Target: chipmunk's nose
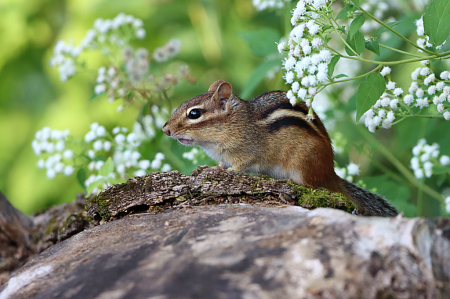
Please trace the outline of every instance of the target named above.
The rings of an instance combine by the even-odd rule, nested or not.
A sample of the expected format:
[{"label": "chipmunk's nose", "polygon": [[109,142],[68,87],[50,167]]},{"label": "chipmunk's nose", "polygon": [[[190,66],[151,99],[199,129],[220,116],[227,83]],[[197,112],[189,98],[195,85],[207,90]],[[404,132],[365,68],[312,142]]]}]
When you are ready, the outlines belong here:
[{"label": "chipmunk's nose", "polygon": [[169,136],[171,136],[171,132],[170,129],[163,127],[162,129],[165,134]]}]

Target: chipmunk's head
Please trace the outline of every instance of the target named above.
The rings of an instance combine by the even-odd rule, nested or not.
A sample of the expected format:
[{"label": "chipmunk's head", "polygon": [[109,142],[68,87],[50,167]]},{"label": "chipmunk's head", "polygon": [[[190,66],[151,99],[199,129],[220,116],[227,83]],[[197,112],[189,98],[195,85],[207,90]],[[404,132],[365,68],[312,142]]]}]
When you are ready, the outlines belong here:
[{"label": "chipmunk's head", "polygon": [[235,107],[242,103],[239,99],[232,95],[232,86],[228,83],[220,80],[213,83],[210,87],[207,93],[195,97],[185,102],[178,107],[162,129],[164,133],[186,145],[194,145],[207,146],[212,143],[223,142],[228,134],[227,127],[230,121],[230,115],[232,115]]}]

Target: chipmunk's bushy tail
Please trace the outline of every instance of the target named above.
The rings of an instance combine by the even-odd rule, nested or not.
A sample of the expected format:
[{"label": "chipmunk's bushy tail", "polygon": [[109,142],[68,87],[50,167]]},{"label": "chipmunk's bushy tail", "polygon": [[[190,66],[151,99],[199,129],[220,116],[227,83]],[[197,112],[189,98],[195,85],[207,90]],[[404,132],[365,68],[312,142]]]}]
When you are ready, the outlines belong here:
[{"label": "chipmunk's bushy tail", "polygon": [[370,192],[354,184],[343,179],[341,179],[340,184],[344,194],[348,199],[357,205],[356,214],[360,215],[369,216],[374,216],[393,217],[398,215],[397,209],[389,203],[382,197],[376,194]]}]

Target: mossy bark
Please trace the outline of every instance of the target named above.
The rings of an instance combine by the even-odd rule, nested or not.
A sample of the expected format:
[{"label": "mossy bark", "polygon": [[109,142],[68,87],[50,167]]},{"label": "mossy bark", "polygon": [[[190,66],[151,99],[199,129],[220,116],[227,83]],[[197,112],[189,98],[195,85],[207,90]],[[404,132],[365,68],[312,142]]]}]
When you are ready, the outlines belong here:
[{"label": "mossy bark", "polygon": [[186,176],[176,171],[164,173],[152,173],[144,177],[133,178],[122,184],[114,185],[87,201],[86,209],[90,217],[97,222],[120,218],[127,214],[145,211],[162,211],[168,208],[228,203],[232,204],[237,203],[257,204],[261,206],[288,205],[298,205],[308,209],[312,209],[320,207],[329,207],[351,212],[354,208],[353,204],[340,194],[330,192],[323,189],[312,189],[296,184],[289,180],[275,180],[267,177],[253,176],[227,171],[217,167],[199,167],[193,171],[192,176]]}]

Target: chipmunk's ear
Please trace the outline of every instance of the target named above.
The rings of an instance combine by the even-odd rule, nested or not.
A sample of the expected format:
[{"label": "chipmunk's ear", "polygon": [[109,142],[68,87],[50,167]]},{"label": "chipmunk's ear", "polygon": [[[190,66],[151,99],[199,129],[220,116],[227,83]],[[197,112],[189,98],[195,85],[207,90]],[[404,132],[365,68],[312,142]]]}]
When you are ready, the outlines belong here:
[{"label": "chipmunk's ear", "polygon": [[[222,81],[218,87],[217,88],[213,96],[213,99],[220,102],[220,106],[223,111],[227,110],[227,103],[231,97],[232,92],[232,88],[230,84],[227,82]],[[218,82],[220,81],[216,81],[214,84]]]},{"label": "chipmunk's ear", "polygon": [[216,90],[214,94],[214,98],[222,100],[226,100],[229,99],[232,93],[232,89],[231,85],[227,82],[222,81]]},{"label": "chipmunk's ear", "polygon": [[219,85],[220,87],[220,84],[226,82],[222,80],[217,80],[219,81],[216,81],[209,87],[208,92],[216,90]]}]

